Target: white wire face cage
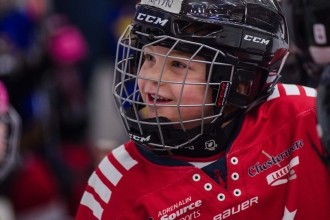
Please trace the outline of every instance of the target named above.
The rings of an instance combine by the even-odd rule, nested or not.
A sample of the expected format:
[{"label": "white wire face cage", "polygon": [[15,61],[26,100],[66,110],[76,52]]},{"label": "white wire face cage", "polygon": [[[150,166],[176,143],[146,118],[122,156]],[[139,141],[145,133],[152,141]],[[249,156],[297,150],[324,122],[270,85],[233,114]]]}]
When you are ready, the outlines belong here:
[{"label": "white wire face cage", "polygon": [[4,179],[13,168],[17,160],[18,152],[18,147],[20,134],[21,124],[21,119],[15,109],[9,106],[7,113],[0,115],[0,181]]},{"label": "white wire face cage", "polygon": [[[208,131],[207,127],[212,126],[223,114],[223,109],[227,102],[228,95],[233,78],[234,66],[223,62],[225,55],[222,51],[203,44],[180,39],[164,35],[160,36],[152,36],[151,40],[149,35],[138,31],[133,32],[130,24],[118,41],[113,92],[116,105],[130,138],[135,141],[161,150],[168,149],[176,149],[190,144]],[[162,60],[160,66],[154,74],[146,74],[144,64],[146,55]],[[181,75],[173,78],[168,76],[167,63],[174,61],[185,65],[180,70]],[[191,66],[196,64],[205,67],[201,74],[203,80],[197,81],[191,80]],[[152,94],[146,95],[144,90],[139,87],[141,82],[153,84]],[[200,102],[194,101],[195,96],[187,101],[186,94],[199,90]],[[166,48],[164,53],[148,49],[152,47]],[[173,93],[168,98],[163,96],[169,91]],[[177,51],[183,51],[185,56],[178,55]],[[151,108],[153,113],[149,114]],[[191,113],[191,117],[186,116]],[[175,90],[169,89],[175,87]]]}]

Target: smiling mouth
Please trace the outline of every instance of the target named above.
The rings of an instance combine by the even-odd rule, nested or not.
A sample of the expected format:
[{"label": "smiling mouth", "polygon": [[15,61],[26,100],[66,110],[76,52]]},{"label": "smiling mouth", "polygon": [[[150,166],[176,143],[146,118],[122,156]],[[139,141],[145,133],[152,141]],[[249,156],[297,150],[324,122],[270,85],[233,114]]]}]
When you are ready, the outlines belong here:
[{"label": "smiling mouth", "polygon": [[164,97],[154,94],[147,94],[147,99],[148,103],[154,104],[155,103],[167,103],[173,100],[169,99],[168,99]]}]

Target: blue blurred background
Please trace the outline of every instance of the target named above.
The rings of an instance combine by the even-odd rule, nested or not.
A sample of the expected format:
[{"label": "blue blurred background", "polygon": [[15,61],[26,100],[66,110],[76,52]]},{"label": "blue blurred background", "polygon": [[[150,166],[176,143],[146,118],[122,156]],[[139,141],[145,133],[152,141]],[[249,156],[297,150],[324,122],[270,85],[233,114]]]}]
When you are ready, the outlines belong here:
[{"label": "blue blurred background", "polygon": [[0,79],[7,87],[11,103],[22,118],[22,128],[17,165],[6,179],[0,183],[0,220],[60,220],[73,219],[89,176],[102,157],[109,151],[123,143],[127,139],[113,104],[111,93],[113,66],[117,38],[131,20],[135,7],[135,1],[120,0],[0,0]]}]

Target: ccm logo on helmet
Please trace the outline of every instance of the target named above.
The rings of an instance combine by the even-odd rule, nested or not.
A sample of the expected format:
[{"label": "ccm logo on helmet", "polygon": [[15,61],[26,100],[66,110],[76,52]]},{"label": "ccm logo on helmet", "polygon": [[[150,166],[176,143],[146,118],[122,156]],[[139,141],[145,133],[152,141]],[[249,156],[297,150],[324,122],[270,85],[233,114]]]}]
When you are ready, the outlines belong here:
[{"label": "ccm logo on helmet", "polygon": [[137,20],[144,21],[148,23],[150,23],[163,26],[168,22],[168,19],[164,19],[150,15],[145,14],[143,13],[139,13],[136,17]]},{"label": "ccm logo on helmet", "polygon": [[256,42],[254,43],[269,45],[267,44],[271,41],[269,40],[267,40],[262,38],[249,35],[245,35],[244,38],[244,40],[249,41]]},{"label": "ccm logo on helmet", "polygon": [[133,140],[143,143],[145,142],[149,142],[151,137],[151,135],[150,135],[146,137],[139,136],[129,133],[129,137]]}]

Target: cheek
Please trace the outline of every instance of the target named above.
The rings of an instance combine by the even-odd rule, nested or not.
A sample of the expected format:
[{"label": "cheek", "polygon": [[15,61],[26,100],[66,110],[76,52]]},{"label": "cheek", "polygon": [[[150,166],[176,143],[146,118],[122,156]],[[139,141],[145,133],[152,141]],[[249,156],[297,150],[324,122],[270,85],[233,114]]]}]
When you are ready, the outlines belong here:
[{"label": "cheek", "polygon": [[[187,105],[197,105],[194,107],[182,107],[181,110],[185,118],[195,118],[202,117],[201,113],[202,115],[203,104],[208,104],[212,103],[212,93],[210,88],[205,98],[205,86],[190,86],[190,88],[185,88],[183,93],[183,97],[180,104]],[[212,106],[208,106],[204,108],[204,114],[207,115],[212,115],[213,113],[213,108]]]},{"label": "cheek", "polygon": [[139,88],[141,89],[144,85],[145,84],[144,80],[138,79],[137,83]]},{"label": "cheek", "polygon": [[140,79],[138,79],[137,83],[138,89],[139,87],[140,92],[144,90],[143,89],[146,83],[146,80]]},{"label": "cheek", "polygon": [[[206,87],[201,85],[202,86],[193,85],[189,85],[191,86],[185,86],[183,89],[182,97],[181,102],[183,104],[195,104],[200,105],[204,103],[211,103],[212,100],[211,89],[208,89],[208,93],[205,98]],[[181,87],[180,90],[178,90],[176,94],[181,94]],[[179,95],[178,98],[180,98]]]}]

